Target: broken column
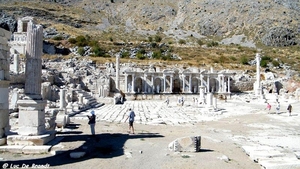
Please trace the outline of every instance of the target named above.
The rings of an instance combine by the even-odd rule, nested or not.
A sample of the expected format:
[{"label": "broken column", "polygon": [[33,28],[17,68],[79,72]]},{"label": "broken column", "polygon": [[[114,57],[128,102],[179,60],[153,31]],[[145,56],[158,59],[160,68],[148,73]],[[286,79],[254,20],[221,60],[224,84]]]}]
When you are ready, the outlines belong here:
[{"label": "broken column", "polygon": [[14,67],[14,73],[18,74],[20,70],[19,67],[20,62],[19,55],[17,54],[13,54],[14,58],[14,65],[13,63]]},{"label": "broken column", "polygon": [[45,128],[45,112],[46,100],[43,100],[41,93],[41,88],[42,60],[41,60],[43,45],[43,29],[41,25],[34,25],[31,21],[28,22],[27,33],[26,56],[25,82],[25,91],[24,89],[25,96],[22,100],[18,100],[19,110],[19,123],[18,136],[13,135],[8,137],[7,143],[10,145],[42,145],[53,139],[55,135],[55,131],[47,132]]},{"label": "broken column", "polygon": [[9,98],[9,90],[8,88],[10,83],[9,64],[10,66],[9,59],[9,53],[8,40],[11,36],[9,32],[1,28],[0,29],[0,96],[1,94],[0,101],[0,145],[2,145],[6,143],[5,133],[9,130]]}]

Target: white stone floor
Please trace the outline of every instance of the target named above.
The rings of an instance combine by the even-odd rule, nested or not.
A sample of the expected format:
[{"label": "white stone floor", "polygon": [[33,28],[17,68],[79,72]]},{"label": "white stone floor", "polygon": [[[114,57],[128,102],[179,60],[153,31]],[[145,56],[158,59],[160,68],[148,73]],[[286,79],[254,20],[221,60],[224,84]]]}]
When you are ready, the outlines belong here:
[{"label": "white stone floor", "polygon": [[[252,160],[257,162],[265,168],[271,169],[284,168],[300,168],[300,112],[296,112],[300,109],[300,102],[293,103],[293,116],[289,117],[286,112],[286,108],[289,101],[282,102],[281,108],[282,114],[266,114],[266,102],[259,100],[251,101],[251,103],[244,102],[245,100],[238,98],[234,98],[226,102],[218,100],[218,110],[214,111],[205,107],[205,105],[196,105],[191,101],[187,100],[184,106],[177,105],[176,99],[171,100],[169,106],[161,100],[127,101],[122,105],[105,105],[94,110],[96,111],[97,121],[117,122],[116,123],[124,122],[129,108],[134,110],[136,115],[135,119],[135,123],[151,125],[157,125],[161,124],[168,125],[180,125],[184,126],[188,125],[192,125],[198,122],[205,121],[216,121],[222,118],[254,113],[266,116],[270,119],[265,123],[260,123],[246,124],[253,129],[243,135],[235,135],[228,131],[224,132],[226,136],[238,144],[239,144]],[[79,118],[86,119],[86,115],[89,115],[89,110],[76,115],[74,118]],[[272,103],[273,105],[272,109],[275,110],[275,103]],[[259,132],[255,129],[255,128],[259,128]]]}]

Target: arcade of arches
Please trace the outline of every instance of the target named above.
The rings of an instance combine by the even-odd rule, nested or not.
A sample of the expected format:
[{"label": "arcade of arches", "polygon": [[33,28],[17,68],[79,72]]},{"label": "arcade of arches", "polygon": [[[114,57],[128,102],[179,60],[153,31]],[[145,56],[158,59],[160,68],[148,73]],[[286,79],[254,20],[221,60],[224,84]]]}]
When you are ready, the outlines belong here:
[{"label": "arcade of arches", "polygon": [[148,94],[171,93],[175,94],[180,93],[188,93],[195,94],[199,93],[199,87],[204,86],[205,92],[220,93],[230,93],[230,89],[231,77],[234,74],[223,71],[219,72],[214,72],[211,68],[211,71],[202,71],[198,69],[187,69],[183,70],[177,69],[166,69],[160,72],[156,72],[155,70],[146,70],[141,72],[133,71],[128,69],[124,71],[125,81],[125,93],[129,93],[142,94],[140,93]]}]

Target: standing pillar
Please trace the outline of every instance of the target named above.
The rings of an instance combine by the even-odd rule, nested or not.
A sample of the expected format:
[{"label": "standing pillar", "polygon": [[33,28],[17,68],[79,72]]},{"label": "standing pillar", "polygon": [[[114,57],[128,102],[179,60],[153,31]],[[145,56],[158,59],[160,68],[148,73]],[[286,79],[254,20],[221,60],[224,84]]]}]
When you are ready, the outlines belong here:
[{"label": "standing pillar", "polygon": [[192,92],[192,75],[190,73],[189,80],[189,92],[193,93]]},{"label": "standing pillar", "polygon": [[116,89],[119,90],[120,88],[120,83],[119,76],[120,72],[119,74],[120,69],[119,71],[120,67],[119,69],[120,62],[119,64],[120,57],[118,54],[116,57]]},{"label": "standing pillar", "polygon": [[182,83],[183,83],[182,88],[182,93],[186,92],[185,91],[185,75],[182,75],[182,80],[183,78]]},{"label": "standing pillar", "polygon": [[135,93],[134,88],[135,90],[135,85],[134,80],[135,78],[133,74],[132,77],[132,93]]},{"label": "standing pillar", "polygon": [[205,105],[209,108],[213,106],[213,94],[211,93],[207,93],[207,96],[206,101],[207,105]]},{"label": "standing pillar", "polygon": [[230,77],[228,75],[228,86],[227,84],[228,88],[228,91],[226,92],[230,93]]},{"label": "standing pillar", "polygon": [[66,106],[66,102],[65,98],[66,90],[62,89],[60,89],[60,109],[64,109]]},{"label": "standing pillar", "polygon": [[11,36],[9,32],[1,28],[0,29],[0,96],[1,94],[0,101],[0,145],[2,145],[6,143],[5,133],[8,132],[9,128],[9,87],[10,83],[9,64],[10,66],[9,59],[9,53],[8,40]]},{"label": "standing pillar", "polygon": [[17,75],[18,74],[20,70],[19,71],[19,66],[20,62],[19,55],[17,54],[12,55],[14,56],[14,71]]},{"label": "standing pillar", "polygon": [[163,75],[164,87],[164,94],[166,91],[166,75]]},{"label": "standing pillar", "polygon": [[29,136],[40,135],[45,133],[45,110],[46,101],[42,99],[41,94],[41,84],[42,64],[41,55],[42,57],[43,41],[43,29],[41,25],[35,25],[30,21],[28,22],[27,33],[26,56],[25,83],[25,100],[18,100],[19,110],[19,126],[18,135],[25,135]]},{"label": "standing pillar", "polygon": [[255,95],[257,96],[261,96],[262,94],[261,84],[260,79],[260,63],[261,57],[260,59],[260,54],[257,53],[256,56],[256,82],[254,84]]},{"label": "standing pillar", "polygon": [[128,83],[127,85],[128,82],[128,78],[127,80],[128,76],[129,75],[125,74],[125,91],[128,92]]},{"label": "standing pillar", "polygon": [[207,93],[210,93],[210,78],[208,74],[207,79]]},{"label": "standing pillar", "polygon": [[144,92],[147,93],[148,84],[147,81],[147,74],[145,74],[144,77],[145,80],[143,81],[145,81],[144,86]]},{"label": "standing pillar", "polygon": [[151,82],[152,86],[151,84],[152,88],[151,86],[152,90],[152,94],[154,94],[155,91],[154,90],[155,86],[154,88],[154,75],[151,75]]},{"label": "standing pillar", "polygon": [[170,93],[172,93],[173,89],[173,75],[171,75],[170,78]]}]

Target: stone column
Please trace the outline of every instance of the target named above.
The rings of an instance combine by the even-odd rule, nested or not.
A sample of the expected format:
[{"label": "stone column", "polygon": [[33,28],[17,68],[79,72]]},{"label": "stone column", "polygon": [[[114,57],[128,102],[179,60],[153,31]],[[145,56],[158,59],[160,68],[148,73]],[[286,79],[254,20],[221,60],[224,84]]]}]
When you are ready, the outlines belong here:
[{"label": "stone column", "polygon": [[120,67],[119,69],[120,63],[119,64],[120,57],[118,54],[116,57],[116,90],[117,88],[119,91],[120,86],[119,73],[120,69],[119,71]]},{"label": "stone column", "polygon": [[132,93],[135,93],[134,88],[135,90],[135,85],[134,80],[135,78],[133,73],[132,78]]},{"label": "stone column", "polygon": [[173,76],[170,76],[170,93],[172,93],[173,85]]},{"label": "stone column", "polygon": [[213,97],[213,105],[214,109],[217,109],[217,98],[215,97]]},{"label": "stone column", "polygon": [[147,74],[145,74],[144,77],[145,81],[144,79],[145,83],[144,84],[144,90],[146,94],[147,92],[148,85],[147,80]]},{"label": "stone column", "polygon": [[199,99],[199,103],[204,104],[205,102],[204,88],[206,88],[204,86],[200,86],[199,89],[199,96],[200,94]]},{"label": "stone column", "polygon": [[218,92],[220,93],[222,91],[221,89],[221,85],[222,81],[221,83],[222,79],[221,81],[221,75],[218,75]]},{"label": "stone column", "polygon": [[230,77],[228,75],[228,93],[230,93]]},{"label": "stone column", "polygon": [[0,101],[0,145],[2,145],[6,143],[6,139],[4,138],[5,134],[9,129],[9,87],[10,83],[9,64],[10,66],[9,58],[9,54],[8,39],[10,38],[11,34],[11,33],[1,28],[0,29],[0,96],[1,94]]},{"label": "stone column", "polygon": [[182,75],[182,77],[183,81],[182,79],[183,84],[182,89],[182,93],[185,93],[185,75]]},{"label": "stone column", "polygon": [[164,87],[164,94],[166,91],[166,75],[163,75]]},{"label": "stone column", "polygon": [[151,82],[152,86],[151,84],[152,88],[152,94],[154,94],[155,93],[154,88],[155,88],[154,85],[154,75],[151,75]]},{"label": "stone column", "polygon": [[19,66],[20,62],[19,55],[17,54],[12,55],[14,56],[14,71],[17,75],[18,74],[20,70],[19,71]]},{"label": "stone column", "polygon": [[128,92],[128,87],[127,82],[128,84],[128,78],[127,80],[128,76],[129,75],[125,74],[125,91]]},{"label": "stone column", "polygon": [[206,97],[207,107],[212,107],[213,103],[213,94],[211,93],[207,93],[207,99]]},{"label": "stone column", "polygon": [[31,21],[28,22],[27,33],[26,56],[25,82],[25,100],[18,100],[19,110],[19,126],[18,135],[25,135],[29,136],[40,135],[45,133],[45,113],[44,108],[45,110],[46,101],[42,100],[41,93],[41,84],[42,64],[41,55],[42,57],[43,41],[43,29],[41,25],[34,25]]},{"label": "stone column", "polygon": [[66,106],[66,102],[65,98],[66,96],[65,97],[66,91],[65,89],[60,89],[60,109],[64,109]]},{"label": "stone column", "polygon": [[210,78],[208,74],[207,79],[207,93],[210,93]]},{"label": "stone column", "polygon": [[192,92],[192,75],[190,73],[189,78],[189,92]]},{"label": "stone column", "polygon": [[261,57],[260,59],[260,54],[257,53],[256,56],[256,82],[254,84],[255,95],[257,96],[261,96],[262,94],[261,84],[260,79],[260,63]]}]

